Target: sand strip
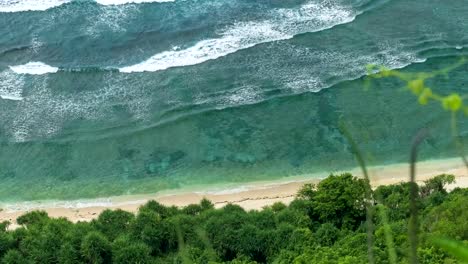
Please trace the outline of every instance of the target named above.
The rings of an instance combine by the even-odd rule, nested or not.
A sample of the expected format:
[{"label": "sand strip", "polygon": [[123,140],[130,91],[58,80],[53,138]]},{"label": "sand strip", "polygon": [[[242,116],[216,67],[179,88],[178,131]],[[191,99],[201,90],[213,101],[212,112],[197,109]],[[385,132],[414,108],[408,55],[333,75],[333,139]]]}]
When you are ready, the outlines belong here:
[{"label": "sand strip", "polygon": [[[155,194],[119,196],[100,199],[76,201],[60,201],[26,202],[14,204],[4,204],[0,213],[0,221],[8,220],[14,223],[17,217],[29,211],[37,209],[45,210],[52,217],[65,217],[74,222],[81,221],[89,221],[95,218],[105,209],[114,209],[118,208],[132,212],[136,212],[139,206],[152,199],[166,205],[173,205],[181,207],[198,202],[205,197],[213,202],[217,208],[221,207],[229,203],[238,204],[247,210],[258,209],[271,205],[276,202],[282,202],[287,204],[293,200],[298,190],[306,183],[316,183],[331,173],[324,172],[315,174],[294,176],[272,181],[246,183],[240,184],[227,184],[223,186],[203,186],[186,190],[180,190],[172,192],[163,192]],[[458,187],[468,187],[468,170],[459,158],[436,160],[420,162],[417,167],[417,180],[420,182],[443,173],[456,175],[456,183],[448,188],[452,189]],[[392,184],[408,180],[409,165],[402,163],[391,165],[370,167],[371,182],[373,186]],[[348,171],[357,176],[363,175],[359,168]],[[15,228],[14,224],[10,228]],[[341,172],[333,172],[336,174]]]}]

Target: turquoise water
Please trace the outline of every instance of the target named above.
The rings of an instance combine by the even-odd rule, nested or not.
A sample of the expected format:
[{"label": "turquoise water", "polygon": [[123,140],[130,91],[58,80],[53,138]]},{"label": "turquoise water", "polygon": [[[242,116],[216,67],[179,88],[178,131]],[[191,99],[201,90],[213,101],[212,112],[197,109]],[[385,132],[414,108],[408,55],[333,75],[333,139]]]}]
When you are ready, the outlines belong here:
[{"label": "turquoise water", "polygon": [[[205,183],[240,182],[275,178],[320,171],[331,171],[356,166],[350,150],[338,126],[343,121],[373,165],[406,161],[412,136],[423,127],[428,127],[432,135],[422,144],[421,157],[425,159],[450,157],[456,155],[449,137],[449,116],[437,105],[419,106],[415,98],[400,89],[403,84],[392,79],[374,80],[369,91],[364,90],[365,65],[372,63],[408,72],[433,71],[455,63],[460,57],[468,54],[468,5],[465,0],[438,1],[380,0],[205,0],[141,1],[107,0],[90,1],[44,0],[0,0],[0,201],[19,201],[41,199],[73,199],[144,193]],[[467,94],[468,65],[451,72],[447,78],[436,78],[427,84],[442,94],[454,91]],[[468,121],[459,119],[461,135],[468,138]]]}]

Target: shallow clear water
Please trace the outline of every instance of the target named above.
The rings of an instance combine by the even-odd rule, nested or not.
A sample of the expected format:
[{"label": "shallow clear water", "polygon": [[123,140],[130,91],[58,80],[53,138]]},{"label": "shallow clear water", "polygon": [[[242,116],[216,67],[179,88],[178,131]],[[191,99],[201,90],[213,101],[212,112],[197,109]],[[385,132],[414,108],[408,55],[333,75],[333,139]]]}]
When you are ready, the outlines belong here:
[{"label": "shallow clear water", "polygon": [[[456,156],[450,141],[449,116],[437,105],[419,106],[415,98],[400,90],[402,84],[394,80],[374,80],[370,91],[363,90],[365,66],[370,63],[411,71],[432,71],[453,64],[468,51],[468,6],[465,0],[438,1],[378,0],[293,0],[285,1],[209,0],[127,1],[0,0],[0,200],[69,199],[152,192],[194,184],[249,181],[354,167],[354,160],[338,125],[344,122],[372,163],[377,164],[407,161],[410,140],[421,127],[430,127],[431,137],[422,144],[422,159]],[[466,94],[468,66],[464,66],[450,73],[449,79],[435,79],[429,85],[442,93],[454,91]],[[468,122],[460,120],[461,135],[467,137]]]}]

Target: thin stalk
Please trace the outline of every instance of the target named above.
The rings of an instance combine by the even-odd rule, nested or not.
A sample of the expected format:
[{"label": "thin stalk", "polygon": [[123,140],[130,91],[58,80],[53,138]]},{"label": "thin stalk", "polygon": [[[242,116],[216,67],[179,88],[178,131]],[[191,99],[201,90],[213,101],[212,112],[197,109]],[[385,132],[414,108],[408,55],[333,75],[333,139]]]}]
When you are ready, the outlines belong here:
[{"label": "thin stalk", "polygon": [[362,170],[365,179],[366,185],[366,211],[367,235],[368,257],[368,262],[371,264],[375,263],[375,260],[373,251],[374,243],[373,234],[374,230],[373,219],[372,191],[370,183],[370,180],[366,166],[365,161],[361,152],[356,143],[353,139],[351,135],[346,128],[344,124],[341,124],[340,127],[344,135],[348,141],[351,146],[354,155],[358,163]]},{"label": "thin stalk", "polygon": [[201,228],[197,228],[195,231],[198,237],[204,245],[205,247],[205,251],[206,249],[209,254],[208,255],[208,259],[211,261],[216,262],[217,260],[217,256],[216,251],[213,247],[213,246],[208,237],[205,230]]},{"label": "thin stalk", "polygon": [[187,253],[187,248],[186,250],[185,244],[182,233],[180,228],[180,224],[181,223],[177,222],[175,229],[178,241],[179,253],[180,258],[181,256],[181,262],[184,264],[190,264],[191,262],[189,257]]},{"label": "thin stalk", "polygon": [[[390,264],[396,264],[397,262],[397,258],[391,227],[390,228],[389,221],[387,211],[386,212],[387,209],[382,203],[378,208],[379,215],[382,220],[383,224],[385,239],[388,251],[389,261]],[[379,200],[381,201],[380,197],[377,197],[378,202]]]},{"label": "thin stalk", "polygon": [[451,117],[451,124],[452,136],[454,140],[456,148],[458,151],[467,169],[468,169],[468,161],[466,157],[464,149],[464,145],[459,135],[458,128],[456,120],[456,112],[452,112]]},{"label": "thin stalk", "polygon": [[417,198],[418,200],[418,187],[416,183],[416,166],[418,150],[419,146],[427,136],[428,132],[427,129],[421,129],[418,133],[413,140],[411,149],[410,162],[410,217],[408,231],[409,238],[410,244],[410,264],[418,264],[417,252],[418,242],[418,232],[419,228]]}]

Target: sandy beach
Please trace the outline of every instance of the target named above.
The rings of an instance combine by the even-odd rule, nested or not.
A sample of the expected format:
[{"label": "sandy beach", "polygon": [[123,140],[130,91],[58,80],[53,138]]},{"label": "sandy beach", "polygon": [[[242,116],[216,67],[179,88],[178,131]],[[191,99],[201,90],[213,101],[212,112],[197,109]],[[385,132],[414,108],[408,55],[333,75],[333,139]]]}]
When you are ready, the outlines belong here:
[{"label": "sandy beach", "polygon": [[[264,182],[255,182],[238,184],[214,185],[209,185],[153,194],[120,196],[89,200],[71,201],[45,201],[25,202],[13,204],[3,204],[0,213],[0,221],[8,221],[12,222],[11,228],[16,228],[15,219],[26,212],[33,210],[44,210],[52,217],[64,217],[74,222],[81,221],[89,221],[95,218],[105,209],[121,209],[132,212],[136,212],[140,206],[150,200],[155,200],[166,205],[173,205],[181,207],[198,202],[205,197],[213,202],[217,208],[221,207],[229,203],[237,204],[248,210],[260,209],[276,202],[282,202],[287,204],[293,200],[298,190],[306,183],[316,183],[330,174],[329,172],[307,175],[302,175]],[[452,189],[458,187],[468,187],[468,171],[459,157],[454,159],[435,160],[419,162],[417,168],[417,181],[421,183],[431,177],[445,173],[456,175],[456,183],[448,188]],[[373,187],[407,181],[409,168],[408,164],[402,163],[390,165],[370,167],[369,171]],[[362,173],[359,167],[348,171],[361,178]],[[337,174],[342,172],[332,172]]]}]

